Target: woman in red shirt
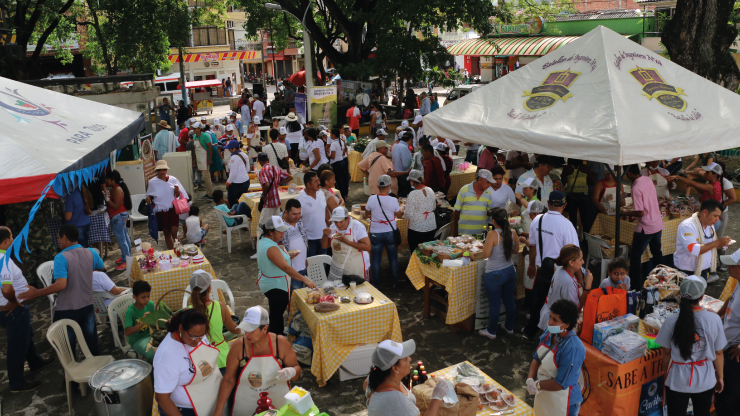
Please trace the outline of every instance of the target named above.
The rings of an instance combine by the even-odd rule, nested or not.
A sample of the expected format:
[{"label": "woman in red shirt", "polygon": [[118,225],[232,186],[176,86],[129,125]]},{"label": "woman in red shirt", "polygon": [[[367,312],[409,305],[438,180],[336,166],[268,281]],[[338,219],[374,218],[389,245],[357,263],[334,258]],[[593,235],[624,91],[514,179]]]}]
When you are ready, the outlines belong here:
[{"label": "woman in red shirt", "polygon": [[714,162],[701,168],[705,171],[704,176],[706,183],[702,183],[680,176],[673,177],[675,179],[685,183],[687,187],[693,187],[701,193],[700,202],[703,202],[708,199],[714,199],[722,204],[723,200],[722,179],[722,170],[721,166]]},{"label": "woman in red shirt", "polygon": [[111,229],[118,243],[121,250],[121,259],[116,261],[117,265],[116,270],[126,270],[126,257],[131,255],[131,242],[126,227],[129,216],[128,211],[133,208],[130,193],[120,174],[117,170],[112,170],[106,174],[105,183],[106,187],[112,188],[110,192],[106,192],[105,199],[110,220]]}]

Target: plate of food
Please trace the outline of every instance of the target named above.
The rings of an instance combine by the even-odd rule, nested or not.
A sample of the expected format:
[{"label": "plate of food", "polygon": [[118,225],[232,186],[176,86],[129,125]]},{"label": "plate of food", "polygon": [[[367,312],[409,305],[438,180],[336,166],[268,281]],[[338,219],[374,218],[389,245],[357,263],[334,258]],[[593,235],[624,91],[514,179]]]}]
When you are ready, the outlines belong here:
[{"label": "plate of food", "polygon": [[513,394],[506,392],[504,392],[501,396],[505,403],[509,406],[514,407],[516,404],[516,398]]},{"label": "plate of food", "polygon": [[494,386],[490,384],[486,383],[481,385],[480,385],[475,389],[477,390],[479,394],[484,395],[487,393],[493,392],[494,390]]},{"label": "plate of food", "polygon": [[488,404],[491,409],[495,411],[499,411],[504,410],[508,408],[508,406],[504,400],[500,398],[500,399],[490,402]]}]

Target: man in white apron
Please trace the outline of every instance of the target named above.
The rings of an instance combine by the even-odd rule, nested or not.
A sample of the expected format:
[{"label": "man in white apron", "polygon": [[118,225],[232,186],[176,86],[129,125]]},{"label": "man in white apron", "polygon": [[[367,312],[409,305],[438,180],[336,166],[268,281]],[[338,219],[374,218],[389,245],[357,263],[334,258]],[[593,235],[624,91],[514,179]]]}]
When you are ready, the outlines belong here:
[{"label": "man in white apron", "polygon": [[535,396],[534,410],[535,416],[577,416],[583,399],[581,388],[578,383],[581,368],[585,359],[585,348],[580,339],[573,330],[577,326],[578,314],[578,306],[569,300],[561,299],[553,304],[550,308],[550,316],[547,329],[542,336],[529,370],[529,377],[526,382],[528,392]]},{"label": "man in white apron", "polygon": [[675,189],[675,186],[671,180],[670,182],[665,178],[671,175],[666,169],[659,166],[660,162],[658,161],[647,162],[646,168],[641,170],[641,174],[650,178],[656,188],[656,193],[658,197],[663,196],[670,196],[670,189]]},{"label": "man in white apron", "polygon": [[330,220],[331,224],[329,228],[325,229],[322,239],[322,248],[332,247],[332,262],[328,276],[330,280],[341,280],[343,275],[355,275],[360,276],[367,280],[369,279],[369,252],[371,245],[365,226],[358,221],[350,217],[347,208],[340,206],[334,209]]}]

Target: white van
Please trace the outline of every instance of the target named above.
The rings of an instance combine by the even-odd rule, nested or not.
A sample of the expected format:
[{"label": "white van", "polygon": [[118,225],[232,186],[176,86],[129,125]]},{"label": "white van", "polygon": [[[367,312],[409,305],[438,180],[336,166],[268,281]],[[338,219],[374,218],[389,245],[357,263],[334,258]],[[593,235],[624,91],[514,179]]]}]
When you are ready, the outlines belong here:
[{"label": "white van", "polygon": [[484,86],[483,84],[472,84],[470,85],[461,85],[454,88],[449,92],[445,100],[444,105],[446,105],[451,102],[456,100]]}]

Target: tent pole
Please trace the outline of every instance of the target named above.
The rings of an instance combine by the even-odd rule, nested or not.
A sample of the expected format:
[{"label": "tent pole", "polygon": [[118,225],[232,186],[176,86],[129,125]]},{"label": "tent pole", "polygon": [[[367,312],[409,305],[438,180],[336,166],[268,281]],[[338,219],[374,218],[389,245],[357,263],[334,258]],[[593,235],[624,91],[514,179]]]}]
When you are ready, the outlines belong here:
[{"label": "tent pole", "polygon": [[615,243],[615,247],[614,258],[619,257],[620,241],[620,234],[621,212],[621,197],[622,175],[622,169],[621,165],[617,165],[616,168],[617,177],[616,178],[616,202]]}]

